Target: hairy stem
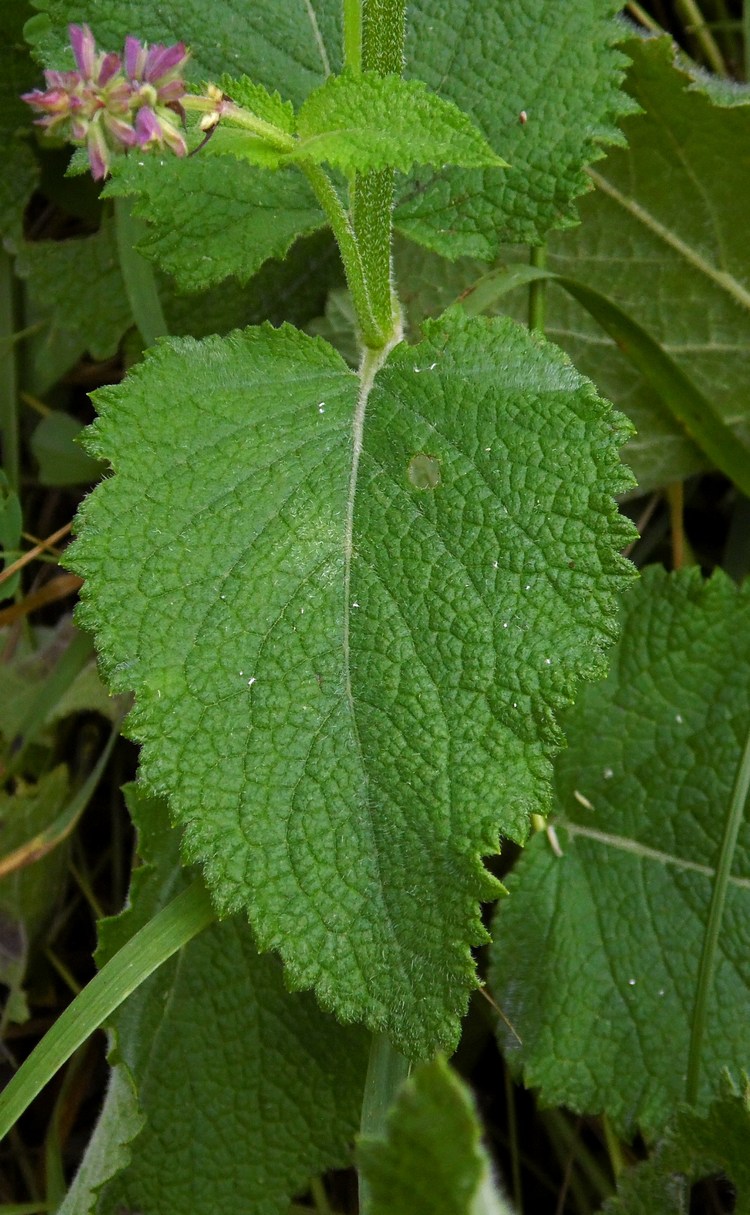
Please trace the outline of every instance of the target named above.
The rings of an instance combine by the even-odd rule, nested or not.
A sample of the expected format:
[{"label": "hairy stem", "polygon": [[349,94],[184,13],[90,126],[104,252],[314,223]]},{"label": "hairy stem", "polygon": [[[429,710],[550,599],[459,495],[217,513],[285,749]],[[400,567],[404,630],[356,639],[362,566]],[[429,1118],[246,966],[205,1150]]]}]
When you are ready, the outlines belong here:
[{"label": "hairy stem", "polygon": [[[398,324],[399,310],[393,289],[392,274],[392,217],[395,175],[392,169],[355,174],[352,190],[353,223],[374,314],[380,327],[389,332]],[[405,0],[360,0],[359,7],[361,26],[361,69],[385,75],[402,73],[405,30]],[[357,25],[353,19],[352,30]]]},{"label": "hairy stem", "polygon": [[382,325],[373,308],[369,287],[363,264],[359,243],[348,215],[331,180],[321,167],[305,163],[302,167],[327,217],[338,245],[358,322],[362,339],[367,348],[381,350],[389,340],[391,327]]}]

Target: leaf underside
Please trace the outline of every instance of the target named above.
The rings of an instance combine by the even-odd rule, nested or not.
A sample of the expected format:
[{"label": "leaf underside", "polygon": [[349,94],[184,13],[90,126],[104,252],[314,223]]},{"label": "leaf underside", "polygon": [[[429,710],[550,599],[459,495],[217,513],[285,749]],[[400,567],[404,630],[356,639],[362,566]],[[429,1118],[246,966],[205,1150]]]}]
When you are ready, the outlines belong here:
[{"label": "leaf underside", "polygon": [[454,1041],[475,975],[469,947],[485,939],[477,904],[498,892],[480,860],[497,849],[499,832],[522,840],[530,813],[545,808],[550,755],[560,746],[554,711],[572,697],[578,680],[603,674],[605,649],[614,634],[615,595],[630,573],[617,551],[632,534],[610,497],[628,483],[615,454],[627,431],[560,353],[509,321],[467,321],[458,310],[433,324],[426,342],[396,348],[369,396],[361,446],[353,437],[358,380],[330,346],[290,329],[253,328],[222,339],[162,341],[122,386],[101,390],[89,450],[111,461],[116,475],[98,488],[82,509],[73,565],[87,580],[82,620],[95,630],[112,687],[136,691],[131,733],[143,743],[142,778],[153,791],[167,793],[191,858],[201,859],[220,910],[247,909],[262,948],[280,950],[293,985],[315,987],[322,1002],[344,1019],[363,1019],[417,1057]]},{"label": "leaf underside", "polygon": [[[659,1135],[684,1092],[693,1001],[707,913],[731,793],[750,718],[747,671],[750,660],[750,597],[719,574],[705,584],[696,569],[671,577],[654,568],[629,595],[621,642],[605,684],[583,690],[578,706],[564,717],[568,748],[556,761],[557,836],[564,855],[556,856],[543,834],[535,838],[507,882],[513,896],[501,906],[495,924],[491,983],[497,999],[524,1044],[507,1034],[504,1047],[529,1084],[540,1087],[545,1101],[589,1113],[605,1112],[625,1136],[639,1126],[648,1136]],[[750,1032],[745,1014],[750,988],[750,832],[745,824],[735,853],[702,1054],[701,1109],[718,1094],[723,1067],[738,1073],[750,1053]]]}]

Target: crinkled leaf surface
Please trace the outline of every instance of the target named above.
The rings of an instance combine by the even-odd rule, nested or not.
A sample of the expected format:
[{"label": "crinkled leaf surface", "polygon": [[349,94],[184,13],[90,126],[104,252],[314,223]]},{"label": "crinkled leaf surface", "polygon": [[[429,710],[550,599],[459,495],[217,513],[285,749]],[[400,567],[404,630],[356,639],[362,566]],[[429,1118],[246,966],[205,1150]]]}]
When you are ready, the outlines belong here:
[{"label": "crinkled leaf surface", "polygon": [[87,578],[85,621],[95,628],[112,685],[137,691],[131,732],[144,744],[142,774],[152,789],[168,793],[191,856],[205,861],[208,881],[221,910],[247,908],[263,948],[279,948],[295,985],[314,985],[325,1006],[388,1031],[413,1056],[454,1041],[475,973],[468,947],[484,939],[477,903],[497,892],[480,859],[497,848],[498,832],[523,839],[530,814],[546,803],[549,757],[560,743],[554,712],[572,696],[579,678],[600,676],[614,626],[614,595],[631,572],[617,552],[632,531],[617,515],[610,495],[630,482],[616,458],[623,425],[558,351],[508,320],[468,322],[458,310],[432,325],[428,341],[398,347],[376,379],[364,419],[357,408],[358,379],[331,347],[291,329],[251,328],[225,339],[161,342],[123,386],[102,390],[89,450],[110,460],[116,473],[87,500],[73,564]]},{"label": "crinkled leaf surface", "polygon": [[633,106],[618,87],[625,60],[613,46],[618,33],[611,19],[620,6],[605,0],[569,0],[564,5],[550,0],[524,0],[511,4],[498,0],[479,5],[466,0],[437,7],[428,0],[409,6],[410,22],[407,49],[407,73],[415,75],[471,116],[511,167],[507,172],[446,170],[405,183],[395,220],[402,233],[446,256],[468,255],[490,260],[508,240],[538,243],[550,229],[569,226],[576,218],[571,201],[589,188],[583,167],[602,156],[602,144],[621,142],[615,119]]},{"label": "crinkled leaf surface", "polygon": [[115,173],[104,191],[108,195],[134,195],[133,212],[152,221],[149,232],[138,248],[174,276],[181,289],[196,292],[234,275],[242,284],[255,274],[267,259],[283,257],[298,236],[311,233],[324,225],[324,217],[304,176],[294,168],[271,172],[236,160],[233,155],[205,156],[198,155],[181,160],[131,156],[117,160]]},{"label": "crinkled leaf surface", "polygon": [[750,1171],[747,1148],[750,1137],[750,1109],[748,1101],[747,1080],[744,1076],[742,1092],[728,1078],[723,1077],[720,1094],[710,1105],[704,1117],[684,1105],[677,1113],[658,1149],[648,1161],[625,1172],[619,1182],[617,1196],[605,1204],[604,1211],[611,1215],[683,1215],[688,1183],[721,1174],[731,1179],[736,1192],[735,1215],[748,1215],[750,1211]]},{"label": "crinkled leaf surface", "polygon": [[481,1212],[485,1215],[512,1215],[510,1209],[493,1189],[489,1159],[481,1141],[481,1129],[474,1104],[468,1089],[440,1056],[433,1061],[419,1066],[403,1087],[389,1116],[386,1138],[360,1140],[357,1154],[359,1166],[370,1191],[372,1215],[470,1215]]},{"label": "crinkled leaf surface", "polygon": [[221,88],[236,104],[252,111],[258,118],[279,128],[288,135],[295,131],[295,112],[292,104],[281,97],[278,91],[270,92],[260,84],[245,76],[238,78],[225,74],[219,82]]},{"label": "crinkled leaf surface", "polygon": [[[750,589],[739,590],[722,574],[704,583],[696,570],[671,577],[653,569],[629,595],[622,637],[606,683],[584,691],[577,708],[565,717],[568,748],[556,762],[557,835],[564,855],[557,857],[543,833],[536,837],[507,882],[513,895],[500,907],[494,930],[492,985],[499,1002],[524,1044],[507,1035],[504,1048],[530,1085],[539,1086],[545,1101],[589,1112],[604,1112],[627,1134],[639,1125],[651,1137],[661,1132],[684,1091],[692,1008],[707,913],[730,797],[750,720]],[[750,987],[750,826],[741,827],[727,899],[702,1055],[701,1107],[716,1095],[722,1067],[738,1072],[750,1053],[750,1026],[745,1015]]]},{"label": "crinkled leaf surface", "polygon": [[[466,0],[437,8],[432,0],[415,0],[409,6],[406,57],[406,77],[423,78],[431,89],[466,112],[512,169],[426,171],[404,185],[396,222],[408,236],[451,256],[466,254],[491,260],[502,241],[539,241],[549,229],[574,223],[573,199],[589,188],[583,166],[599,158],[603,144],[619,141],[615,120],[630,104],[618,86],[624,59],[613,45],[618,32],[611,18],[620,6],[611,0],[522,0],[509,6],[504,0],[488,0],[480,6]],[[67,23],[88,17],[100,45],[115,49],[133,31],[151,41],[186,41],[193,49],[191,77],[195,82],[243,72],[271,91],[278,89],[297,106],[341,64],[341,0],[320,0],[314,5],[298,0],[280,6],[273,0],[257,0],[247,14],[226,0],[209,5],[171,0],[154,6],[151,0],[108,0],[82,11],[79,0],[35,0],[43,11],[28,32],[41,59],[49,66],[73,66],[65,46]],[[179,275],[186,274],[194,253],[193,225],[207,235],[232,226],[235,209],[223,200],[229,188],[222,181],[219,198],[203,192],[193,177],[165,176],[163,199],[147,173],[138,178],[131,188],[144,191],[143,207],[167,241],[173,228],[170,268]],[[275,187],[274,201],[279,229],[305,231],[296,179],[291,175]],[[260,230],[269,227],[260,192],[248,176],[239,195],[258,201]],[[185,194],[190,191],[191,216],[185,216]],[[525,126],[518,121],[521,110],[529,115]]]},{"label": "crinkled leaf surface", "polygon": [[503,166],[503,162],[470,119],[454,105],[432,93],[419,81],[408,81],[396,76],[381,77],[374,73],[347,74],[332,77],[305,101],[298,114],[297,131],[301,142],[294,154],[295,159],[331,164],[347,172],[395,168],[407,173],[414,164],[440,166],[447,164],[470,167]]},{"label": "crinkled leaf surface", "polygon": [[[675,61],[670,39],[632,40],[624,44],[633,61],[627,87],[645,112],[624,120],[627,148],[613,151],[596,171],[597,190],[580,202],[581,227],[550,240],[549,268],[582,281],[610,297],[638,320],[710,399],[720,416],[746,444],[750,442],[750,411],[747,388],[750,372],[750,243],[746,238],[746,204],[750,183],[750,103],[750,89],[731,108],[720,104]],[[578,366],[631,417],[638,429],[625,454],[644,489],[683,478],[707,466],[705,459],[623,355],[582,308],[559,288],[548,288],[547,333],[565,347]]]},{"label": "crinkled leaf surface", "polygon": [[[206,929],[130,997],[113,1019],[115,1074],[87,1159],[60,1215],[83,1215],[91,1209],[105,1215],[120,1211],[158,1211],[160,1215],[214,1215],[218,1211],[252,1211],[254,1215],[285,1215],[291,1198],[319,1171],[345,1164],[358,1119],[368,1055],[369,1037],[360,1029],[342,1026],[320,1010],[308,995],[288,993],[277,958],[259,956],[245,918],[235,918]],[[140,849],[150,862],[135,874],[130,908],[117,919],[103,923],[100,961],[107,959],[187,883],[178,866],[176,833],[169,828],[164,804],[132,795],[129,800],[140,829]],[[123,1163],[123,1129],[136,1130],[131,1085],[135,1085],[143,1128],[130,1147],[130,1161],[118,1176],[110,1180],[112,1169]],[[92,1206],[93,1190],[109,1181]]]}]

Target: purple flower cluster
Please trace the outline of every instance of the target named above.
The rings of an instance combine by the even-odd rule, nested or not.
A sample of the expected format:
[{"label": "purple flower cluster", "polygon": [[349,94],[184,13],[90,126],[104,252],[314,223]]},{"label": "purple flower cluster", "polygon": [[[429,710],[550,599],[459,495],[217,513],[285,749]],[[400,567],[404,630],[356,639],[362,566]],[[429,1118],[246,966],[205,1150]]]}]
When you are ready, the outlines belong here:
[{"label": "purple flower cluster", "polygon": [[23,94],[23,99],[44,116],[36,122],[47,130],[78,144],[85,144],[93,177],[100,180],[107,175],[113,154],[132,147],[168,147],[178,156],[186,155],[187,147],[183,131],[185,116],[183,101],[186,89],[181,75],[189,56],[184,44],[148,46],[130,35],[125,41],[124,56],[113,53],[97,53],[94,38],[88,26],[71,25],[68,32],[78,71],[45,71],[46,89]]}]

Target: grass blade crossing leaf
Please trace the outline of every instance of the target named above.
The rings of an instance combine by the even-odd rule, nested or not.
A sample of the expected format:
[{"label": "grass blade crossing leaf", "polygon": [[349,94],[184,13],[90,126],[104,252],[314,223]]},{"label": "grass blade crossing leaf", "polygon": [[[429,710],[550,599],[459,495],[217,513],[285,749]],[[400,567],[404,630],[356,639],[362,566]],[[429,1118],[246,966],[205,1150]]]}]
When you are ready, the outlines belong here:
[{"label": "grass blade crossing leaf", "polygon": [[0,1140],[7,1133],[34,1098],[78,1048],[144,980],[168,958],[208,925],[215,918],[201,881],[196,881],[160,912],[123,947],[64,1011],[0,1094]]},{"label": "grass blade crossing leaf", "polygon": [[[662,1132],[676,1103],[684,1099],[694,1002],[700,960],[725,827],[750,718],[748,683],[750,598],[720,573],[705,583],[696,569],[671,577],[654,568],[630,594],[622,640],[606,683],[585,693],[566,721],[569,748],[556,763],[557,832],[563,856],[556,856],[543,834],[535,838],[507,883],[513,892],[496,917],[492,983],[497,998],[524,1044],[504,1034],[505,1048],[530,1085],[540,1085],[545,1099],[588,1112],[605,1112],[625,1134],[640,1126],[650,1138]],[[747,942],[750,931],[750,866],[746,825],[734,851],[703,1038],[699,1109],[717,1095],[722,1067],[739,1072],[750,1050],[750,1032],[743,1013],[750,988]]]},{"label": "grass blade crossing leaf", "polygon": [[[617,551],[632,534],[610,497],[629,482],[615,454],[626,432],[560,353],[509,321],[468,320],[456,310],[434,324],[423,344],[398,347],[359,404],[357,378],[329,346],[289,329],[250,329],[223,339],[162,341],[124,385],[101,391],[90,447],[116,469],[85,505],[73,564],[88,579],[84,617],[95,628],[112,685],[137,691],[131,731],[144,744],[141,774],[150,787],[168,792],[191,857],[202,859],[217,903],[224,911],[247,907],[262,948],[279,948],[295,986],[315,986],[321,1000],[345,1019],[364,1019],[413,1057],[454,1041],[475,975],[469,946],[484,939],[477,902],[498,892],[479,859],[496,849],[499,832],[523,839],[530,814],[546,804],[548,760],[560,743],[554,712],[571,698],[580,678],[599,677],[614,628],[614,594],[631,573]],[[135,501],[140,504],[137,536],[128,520]]]},{"label": "grass blade crossing leaf", "polygon": [[[604,295],[638,322],[706,401],[734,439],[738,456],[750,446],[750,411],[748,407],[750,304],[750,244],[746,238],[746,199],[750,191],[750,165],[742,150],[750,144],[750,90],[743,86],[721,101],[702,79],[692,76],[683,61],[676,61],[673,43],[668,38],[628,40],[622,47],[633,59],[627,87],[644,112],[624,119],[627,148],[613,150],[591,176],[597,189],[580,201],[581,224],[575,230],[549,238],[548,268]],[[630,417],[638,430],[624,454],[645,489],[688,476],[718,461],[714,453],[696,446],[666,408],[646,376],[624,360],[616,342],[603,341],[601,331],[573,300],[552,287],[548,293],[547,334],[565,347],[577,365]]]},{"label": "grass blade crossing leaf", "polygon": [[[134,993],[112,1018],[114,1072],[111,1087],[80,1174],[58,1215],[137,1210],[176,1215],[188,1206],[193,1215],[215,1215],[215,1211],[261,1211],[266,1215],[286,1215],[291,1200],[319,1171],[346,1165],[358,1114],[367,1059],[368,1035],[360,1029],[342,1027],[318,1008],[310,996],[287,992],[278,959],[259,956],[245,916],[211,926]],[[127,911],[101,925],[100,963],[113,954],[190,879],[179,870],[177,833],[169,826],[165,805],[129,790],[128,801],[139,830],[139,851],[146,863],[136,870]],[[138,1094],[137,1111],[132,1110],[132,1091]]]},{"label": "grass blade crossing leaf", "polygon": [[750,494],[750,438],[746,441],[725,423],[713,401],[696,387],[678,364],[640,324],[609,298],[576,279],[530,266],[514,266],[487,274],[461,296],[463,306],[471,316],[487,309],[515,287],[548,280],[557,284],[576,300],[615,342],[622,353],[640,373],[672,415],[674,420],[714,465],[728,476],[745,494]]}]

